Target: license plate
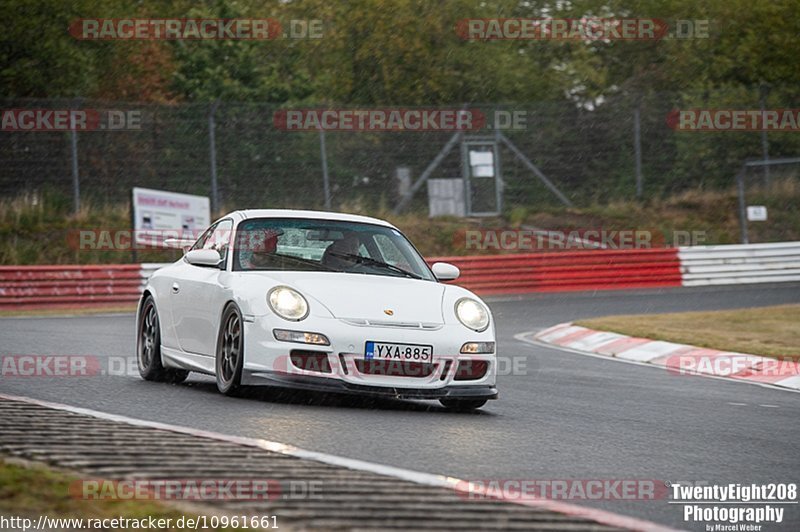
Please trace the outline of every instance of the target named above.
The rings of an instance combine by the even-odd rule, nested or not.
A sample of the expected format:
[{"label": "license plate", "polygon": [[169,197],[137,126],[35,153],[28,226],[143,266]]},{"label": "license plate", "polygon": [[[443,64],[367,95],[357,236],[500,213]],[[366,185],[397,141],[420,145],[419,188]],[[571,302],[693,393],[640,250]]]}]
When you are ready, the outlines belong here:
[{"label": "license plate", "polygon": [[365,360],[392,360],[429,363],[432,362],[432,346],[426,345],[390,343],[367,341],[365,349]]}]

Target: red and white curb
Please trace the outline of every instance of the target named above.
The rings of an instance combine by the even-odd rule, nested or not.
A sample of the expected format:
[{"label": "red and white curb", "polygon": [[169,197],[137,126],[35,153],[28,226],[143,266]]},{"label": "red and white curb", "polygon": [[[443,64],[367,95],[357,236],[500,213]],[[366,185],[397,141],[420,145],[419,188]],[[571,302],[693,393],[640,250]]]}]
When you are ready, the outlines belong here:
[{"label": "red and white curb", "polygon": [[674,375],[700,375],[774,386],[795,391],[800,390],[800,364],[790,359],[785,360],[735,352],[723,351],[683,344],[633,337],[611,332],[595,330],[567,323],[563,323],[538,332],[520,333],[516,338],[530,343],[545,344],[562,348],[578,353],[609,357],[622,361],[647,364],[663,367]]}]

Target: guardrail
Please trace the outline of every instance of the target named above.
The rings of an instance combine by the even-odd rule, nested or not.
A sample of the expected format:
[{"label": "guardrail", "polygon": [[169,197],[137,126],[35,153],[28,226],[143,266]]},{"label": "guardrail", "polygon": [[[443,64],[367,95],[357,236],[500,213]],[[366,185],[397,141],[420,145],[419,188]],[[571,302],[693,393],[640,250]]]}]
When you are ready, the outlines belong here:
[{"label": "guardrail", "polygon": [[429,263],[440,261],[452,263],[461,269],[461,276],[455,283],[483,295],[551,291],[567,291],[597,289],[612,289],[675,286],[681,286],[681,271],[676,249],[647,249],[643,250],[597,250],[470,257],[448,257],[427,259]]},{"label": "guardrail", "polygon": [[124,265],[73,265],[51,266],[0,266],[0,309],[50,307],[66,308],[87,305],[116,305],[129,303],[138,299],[143,282],[141,264],[126,264]]},{"label": "guardrail", "polygon": [[[637,250],[596,250],[487,256],[468,256],[428,258],[428,262],[451,262],[461,269],[462,275],[455,283],[483,295],[534,292],[590,290],[800,281],[800,241],[769,244],[729,245]],[[163,263],[146,263],[123,265],[32,266],[0,266],[0,309],[37,308],[65,308],[85,306],[124,305],[135,303],[147,278]]]},{"label": "guardrail", "polygon": [[734,245],[684,247],[679,248],[678,255],[680,259],[683,285],[688,286],[800,281],[800,242],[781,242],[777,243]]}]

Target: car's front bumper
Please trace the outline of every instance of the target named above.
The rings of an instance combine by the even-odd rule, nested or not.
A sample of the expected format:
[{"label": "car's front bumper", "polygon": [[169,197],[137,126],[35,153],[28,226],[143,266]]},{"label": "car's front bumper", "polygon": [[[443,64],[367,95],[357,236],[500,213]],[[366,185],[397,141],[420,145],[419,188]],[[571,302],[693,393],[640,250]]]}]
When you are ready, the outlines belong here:
[{"label": "car's front bumper", "polygon": [[[250,318],[245,317],[245,353],[242,383],[248,385],[268,385],[303,389],[377,396],[427,399],[456,398],[493,399],[497,397],[496,380],[496,354],[466,355],[459,352],[464,342],[494,342],[493,330],[475,333],[458,324],[446,324],[434,330],[363,326],[353,325],[338,319],[310,318],[289,327],[285,321],[276,321],[274,315]],[[433,360],[424,371],[398,374],[396,364],[387,372],[363,370],[365,341],[373,341],[433,345]],[[275,327],[325,334],[330,340],[331,346],[324,346],[277,341],[272,332]],[[325,356],[328,372],[307,371],[292,363],[291,353],[298,350]]]},{"label": "car's front bumper", "polygon": [[431,399],[452,398],[475,399],[495,399],[499,396],[497,389],[492,386],[463,385],[434,388],[422,388],[379,386],[356,384],[337,379],[306,376],[296,376],[274,373],[244,372],[241,382],[246,385],[264,385],[303,390],[361,395],[368,396],[407,399]]}]

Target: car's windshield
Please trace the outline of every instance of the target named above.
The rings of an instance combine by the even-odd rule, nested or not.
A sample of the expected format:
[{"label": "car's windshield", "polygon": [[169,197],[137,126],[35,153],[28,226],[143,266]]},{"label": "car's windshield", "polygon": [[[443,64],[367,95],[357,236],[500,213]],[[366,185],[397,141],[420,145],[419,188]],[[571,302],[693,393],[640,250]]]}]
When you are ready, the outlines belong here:
[{"label": "car's windshield", "polygon": [[357,274],[366,274],[434,280],[433,275],[423,259],[404,236],[394,228],[371,224],[328,220],[302,219],[258,218],[244,221],[239,225],[237,230],[233,269],[240,271],[267,270],[341,272]]}]

